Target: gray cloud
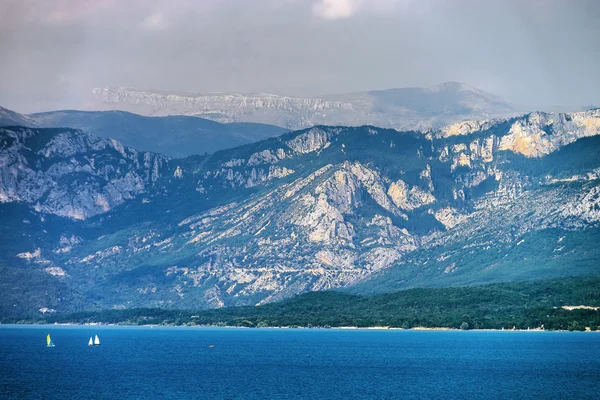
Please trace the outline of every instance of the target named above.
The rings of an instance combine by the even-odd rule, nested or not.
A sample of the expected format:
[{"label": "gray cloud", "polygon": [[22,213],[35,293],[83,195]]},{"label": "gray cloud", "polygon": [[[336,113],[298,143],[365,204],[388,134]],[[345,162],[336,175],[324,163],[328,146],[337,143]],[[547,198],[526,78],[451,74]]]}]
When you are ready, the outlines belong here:
[{"label": "gray cloud", "polygon": [[359,4],[359,0],[323,0],[316,2],[313,6],[313,13],[320,18],[329,19],[347,18],[353,15],[356,11]]},{"label": "gray cloud", "polygon": [[224,91],[263,92],[297,95],[313,95],[407,86],[429,86],[448,80],[462,81],[516,102],[543,106],[553,104],[583,105],[600,103],[600,23],[600,2],[583,0],[510,0],[496,1],[466,0],[168,0],[5,0],[0,3],[0,105],[24,112],[62,108],[77,108],[83,103],[91,88],[98,86],[130,86],[139,88],[196,92]]}]

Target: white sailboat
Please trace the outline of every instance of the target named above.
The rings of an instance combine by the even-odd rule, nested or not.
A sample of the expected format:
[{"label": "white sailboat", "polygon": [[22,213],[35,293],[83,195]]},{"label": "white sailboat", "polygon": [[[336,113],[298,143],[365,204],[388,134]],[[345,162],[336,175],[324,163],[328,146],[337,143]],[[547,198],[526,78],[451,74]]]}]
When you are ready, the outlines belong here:
[{"label": "white sailboat", "polygon": [[96,346],[100,345],[100,341],[98,335],[95,335],[94,341],[94,345]]},{"label": "white sailboat", "polygon": [[93,340],[91,336],[88,343],[88,346],[93,346]]}]

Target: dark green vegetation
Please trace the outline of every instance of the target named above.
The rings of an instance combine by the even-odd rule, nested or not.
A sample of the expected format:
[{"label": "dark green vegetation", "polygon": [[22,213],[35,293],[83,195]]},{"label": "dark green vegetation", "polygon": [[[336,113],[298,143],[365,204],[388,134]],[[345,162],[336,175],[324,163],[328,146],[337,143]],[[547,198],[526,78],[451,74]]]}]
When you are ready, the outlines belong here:
[{"label": "dark green vegetation", "polygon": [[[49,316],[34,322],[69,322],[80,323],[99,322],[108,323],[241,326],[249,327],[288,326],[318,327],[356,326],[360,327],[385,326],[406,328],[419,327],[443,327],[461,329],[490,329],[513,328],[522,329],[543,327],[548,330],[583,330],[587,327],[593,330],[600,329],[600,311],[581,309],[568,311],[560,307],[567,305],[600,306],[600,276],[582,278],[495,284],[484,286],[435,289],[415,289],[372,296],[361,296],[328,291],[307,293],[288,300],[257,307],[235,307],[213,310],[191,311],[156,309],[109,310],[98,312],[84,312]],[[16,318],[4,318],[2,322],[14,322]]]},{"label": "dark green vegetation", "polygon": [[29,116],[40,127],[66,127],[80,129],[88,133],[101,137],[115,139],[138,150],[155,152],[174,157],[181,157],[197,154],[212,153],[216,151],[243,145],[283,134],[286,129],[271,125],[252,123],[240,123],[224,124],[197,117],[189,116],[148,117],[121,111],[88,112],[84,111],[65,110],[33,114]]}]

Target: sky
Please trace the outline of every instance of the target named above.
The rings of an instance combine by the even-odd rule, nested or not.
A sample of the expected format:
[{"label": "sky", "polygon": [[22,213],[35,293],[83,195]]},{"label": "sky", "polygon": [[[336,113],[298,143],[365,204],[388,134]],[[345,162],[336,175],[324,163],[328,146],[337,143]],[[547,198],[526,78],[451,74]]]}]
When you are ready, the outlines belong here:
[{"label": "sky", "polygon": [[180,92],[264,92],[296,96],[309,96],[401,87],[427,87],[448,81],[458,81],[501,96],[511,102],[542,107],[553,105],[600,106],[600,1],[590,0],[0,0],[0,105],[21,112],[29,112],[82,107],[92,88],[122,86]]}]

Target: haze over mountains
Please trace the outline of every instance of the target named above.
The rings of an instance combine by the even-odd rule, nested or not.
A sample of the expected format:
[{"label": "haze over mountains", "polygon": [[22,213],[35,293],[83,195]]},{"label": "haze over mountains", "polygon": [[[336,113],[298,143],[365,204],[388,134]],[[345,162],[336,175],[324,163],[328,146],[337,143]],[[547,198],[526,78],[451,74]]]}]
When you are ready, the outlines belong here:
[{"label": "haze over mountains", "polygon": [[138,150],[74,129],[0,128],[0,217],[2,223],[2,314],[35,313],[38,309],[71,310],[143,307],[195,308],[267,303],[307,291],[340,288],[367,293],[382,292],[410,287],[453,286],[598,273],[596,241],[600,238],[600,109],[577,113],[557,114],[539,112],[501,120],[463,122],[425,133],[369,127],[314,127],[215,153],[176,159]]},{"label": "haze over mountains", "polygon": [[306,98],[263,94],[215,93],[205,94],[173,93],[140,90],[131,88],[97,88],[93,90],[89,103],[84,107],[89,110],[123,110],[151,116],[186,115],[198,116],[220,122],[251,122],[275,125],[290,129],[300,129],[318,125],[340,125],[349,126],[372,125],[403,130],[438,128],[462,120],[499,118],[520,114],[527,110],[522,107],[510,104],[496,96],[457,82],[447,82],[431,88],[404,88]]}]

